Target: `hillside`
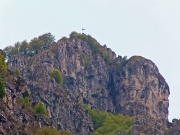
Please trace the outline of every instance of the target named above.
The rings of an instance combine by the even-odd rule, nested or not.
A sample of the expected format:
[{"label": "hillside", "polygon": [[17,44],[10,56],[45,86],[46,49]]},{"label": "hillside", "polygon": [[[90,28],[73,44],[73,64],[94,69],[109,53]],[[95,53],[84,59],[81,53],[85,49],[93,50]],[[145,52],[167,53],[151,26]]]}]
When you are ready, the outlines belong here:
[{"label": "hillside", "polygon": [[[152,61],[140,56],[134,56],[128,59],[126,57],[118,56],[109,48],[106,45],[102,46],[93,38],[89,35],[72,32],[69,38],[63,38],[54,43],[54,37],[48,33],[33,39],[30,43],[24,42],[18,44],[17,47],[3,49],[6,53],[8,69],[7,71],[9,75],[3,75],[4,71],[0,68],[6,88],[6,95],[1,101],[0,119],[1,123],[0,129],[3,134],[28,134],[28,128],[33,129],[33,125],[38,125],[38,129],[42,127],[54,127],[58,130],[70,133],[66,130],[70,130],[74,134],[87,135],[96,134],[115,134],[150,135],[154,134],[158,135],[171,134],[178,135],[178,119],[173,123],[168,123],[168,111],[169,101],[168,99],[170,92],[168,85],[156,66]],[[48,111],[37,111],[36,108],[39,103]],[[1,55],[5,56],[2,51]]]}]

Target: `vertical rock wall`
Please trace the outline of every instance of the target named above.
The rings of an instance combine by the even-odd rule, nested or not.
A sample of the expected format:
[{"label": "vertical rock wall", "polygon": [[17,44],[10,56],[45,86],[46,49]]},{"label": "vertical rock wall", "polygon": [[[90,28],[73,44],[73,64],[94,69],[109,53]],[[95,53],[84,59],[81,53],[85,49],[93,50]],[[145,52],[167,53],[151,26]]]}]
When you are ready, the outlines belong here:
[{"label": "vertical rock wall", "polygon": [[[169,93],[169,87],[153,62],[142,57],[138,56],[133,56],[124,64],[121,56],[116,57],[115,53],[105,46],[104,47],[111,55],[111,62],[105,62],[103,57],[99,53],[92,51],[87,43],[79,39],[70,39],[66,40],[61,40],[47,50],[44,50],[31,57],[18,56],[10,60],[8,64],[13,71],[16,67],[21,71],[21,75],[25,78],[31,91],[33,100],[36,102],[40,100],[45,104],[49,111],[49,116],[54,120],[55,124],[58,129],[69,129],[75,133],[82,134],[91,134],[93,130],[92,122],[89,116],[85,112],[82,107],[79,106],[78,102],[83,102],[89,105],[93,109],[97,108],[103,111],[108,111],[114,113],[122,113],[126,115],[136,116],[136,120],[133,129],[133,134],[138,134],[142,133],[149,134],[156,134],[163,135],[164,131],[167,127],[168,117],[168,109],[169,103],[168,99]],[[53,68],[59,69],[63,73],[64,82],[62,86],[60,86],[49,76]]]}]

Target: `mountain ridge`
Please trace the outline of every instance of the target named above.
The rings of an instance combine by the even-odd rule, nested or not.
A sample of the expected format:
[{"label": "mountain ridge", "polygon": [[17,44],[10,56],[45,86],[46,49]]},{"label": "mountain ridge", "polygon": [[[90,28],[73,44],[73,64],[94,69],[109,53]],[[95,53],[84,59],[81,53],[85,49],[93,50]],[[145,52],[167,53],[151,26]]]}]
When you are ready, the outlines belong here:
[{"label": "mountain ridge", "polygon": [[[70,38],[64,38],[48,46],[44,46],[42,50],[35,51],[31,56],[26,56],[23,54],[19,54],[8,59],[7,65],[11,71],[19,70],[22,78],[27,82],[27,87],[31,92],[30,98],[35,102],[42,101],[48,111],[48,119],[52,120],[54,124],[46,124],[50,126],[54,126],[59,130],[69,130],[76,134],[92,134],[94,130],[92,119],[79,104],[80,101],[86,104],[93,109],[98,109],[102,111],[132,116],[136,116],[132,129],[131,134],[137,135],[142,134],[154,134],[163,135],[170,126],[173,130],[173,125],[168,125],[168,110],[169,102],[168,97],[170,93],[168,85],[156,66],[153,62],[140,56],[133,56],[128,59],[125,57],[120,56],[116,57],[116,55],[111,49],[101,45],[93,38],[89,35],[81,34],[74,32],[70,34]],[[50,74],[53,69],[57,69],[61,72],[64,79],[62,86],[59,85],[50,75]]]}]

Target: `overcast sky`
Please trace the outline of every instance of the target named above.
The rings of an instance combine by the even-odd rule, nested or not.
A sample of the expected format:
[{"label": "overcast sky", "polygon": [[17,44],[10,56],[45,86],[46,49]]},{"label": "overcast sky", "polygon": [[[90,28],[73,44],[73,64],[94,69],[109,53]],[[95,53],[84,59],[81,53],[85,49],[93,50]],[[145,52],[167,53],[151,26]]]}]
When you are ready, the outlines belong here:
[{"label": "overcast sky", "polygon": [[171,94],[169,98],[170,102],[169,115],[169,119],[176,118],[180,119],[180,84],[179,80],[180,76],[180,6],[180,0],[0,0],[0,49],[4,48],[8,45],[12,45],[16,42],[26,39],[29,41],[33,38],[45,33],[50,32],[55,36],[57,40],[64,36],[68,36],[73,31],[81,32],[82,27],[86,29],[84,33],[89,34],[98,40],[102,45],[106,44],[110,48],[115,51],[118,55],[130,57],[134,55],[140,55],[153,61],[158,67],[160,72],[164,77],[169,85]]}]

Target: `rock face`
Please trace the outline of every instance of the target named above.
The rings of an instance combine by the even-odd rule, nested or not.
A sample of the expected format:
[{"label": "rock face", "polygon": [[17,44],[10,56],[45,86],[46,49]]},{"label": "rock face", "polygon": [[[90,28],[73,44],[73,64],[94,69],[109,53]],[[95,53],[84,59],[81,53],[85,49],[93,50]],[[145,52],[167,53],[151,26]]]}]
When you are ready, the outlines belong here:
[{"label": "rock face", "polygon": [[172,123],[169,122],[168,125],[168,129],[165,133],[165,135],[179,135],[180,133],[180,120],[177,119],[173,119]]},{"label": "rock face", "polygon": [[10,72],[8,77],[4,77],[3,79],[6,86],[6,97],[2,99],[0,99],[0,134],[3,135],[8,135],[23,134],[25,130],[25,125],[34,125],[38,123],[37,119],[30,113],[29,113],[24,109],[20,107],[17,103],[17,97],[22,97],[22,93],[26,91],[28,89],[26,83],[22,79],[14,77],[15,78],[11,77],[14,75],[11,73]]},{"label": "rock face", "polygon": [[[116,99],[116,105],[117,113],[122,113],[126,115],[137,116],[136,121],[134,127],[134,129],[138,128],[137,132],[141,129],[138,129],[141,127],[143,132],[150,134],[164,134],[161,131],[165,130],[166,128],[168,117],[168,110],[169,102],[168,97],[170,93],[169,92],[169,88],[163,77],[160,74],[157,67],[156,67],[154,63],[149,60],[143,58],[143,57],[138,56],[134,56],[129,59],[127,64],[123,67],[122,71],[119,72],[120,71],[115,70],[114,76],[118,78],[118,83],[113,83],[115,84],[116,94],[117,94]],[[117,76],[118,72],[120,74],[120,77]]]},{"label": "rock face", "polygon": [[[103,111],[111,112],[116,114],[121,113],[125,115],[136,116],[132,132],[133,135],[146,134],[152,134],[163,135],[165,130],[167,130],[168,116],[168,110],[169,102],[168,97],[170,93],[169,91],[169,87],[153,62],[140,56],[134,56],[127,60],[124,59],[120,56],[116,57],[115,53],[105,46],[103,48],[111,55],[111,62],[106,62],[102,56],[98,52],[94,52],[87,43],[79,39],[73,38],[75,39],[59,40],[58,42],[35,55],[30,57],[26,57],[21,55],[9,59],[8,64],[9,67],[13,72],[17,67],[20,71],[22,76],[25,80],[29,89],[31,90],[31,97],[34,102],[38,102],[40,99],[45,105],[48,110],[49,118],[53,121],[53,125],[58,129],[68,129],[77,134],[85,135],[92,134],[93,130],[93,126],[91,118],[79,104],[79,101],[89,105],[93,109],[97,108]],[[50,77],[51,70],[55,68],[58,69],[63,73],[64,82],[62,86],[56,83],[55,80]]]}]

